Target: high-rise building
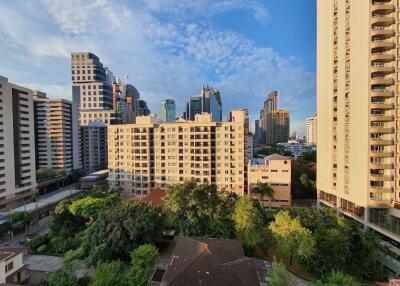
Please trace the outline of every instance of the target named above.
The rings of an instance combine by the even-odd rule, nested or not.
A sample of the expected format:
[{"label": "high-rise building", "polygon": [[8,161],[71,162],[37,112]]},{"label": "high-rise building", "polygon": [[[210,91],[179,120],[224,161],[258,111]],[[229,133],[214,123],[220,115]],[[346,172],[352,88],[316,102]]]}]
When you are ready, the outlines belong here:
[{"label": "high-rise building", "polygon": [[150,115],[150,111],[147,105],[147,102],[141,99],[140,98],[137,102],[137,115],[140,116],[146,116]]},{"label": "high-rise building", "polygon": [[290,126],[289,111],[285,110],[275,110],[267,114],[266,139],[266,145],[275,145],[282,142],[287,142],[289,138]]},{"label": "high-rise building", "polygon": [[195,178],[198,182],[216,184],[219,189],[225,189],[242,195],[247,193],[247,170],[248,158],[249,122],[247,110],[234,110],[230,114],[227,122],[214,122],[210,113],[197,114],[194,121],[179,120],[173,123],[161,123],[154,116],[138,117],[136,124],[120,125],[109,126],[108,139],[109,173],[109,181],[112,188],[119,189],[126,194],[135,195],[144,195],[155,188],[165,189],[168,184],[178,183]]},{"label": "high-rise building", "polygon": [[138,116],[138,102],[140,98],[140,94],[138,90],[132,85],[130,84],[126,84],[126,99],[127,103],[131,105],[135,118],[137,114]]},{"label": "high-rise building", "polygon": [[[73,112],[78,114],[81,128],[80,133],[85,133],[85,136],[95,136],[92,138],[83,138],[81,134],[77,135],[81,148],[80,157],[83,173],[91,173],[107,165],[107,156],[102,156],[100,152],[86,152],[92,145],[99,146],[107,146],[107,136],[98,136],[95,134],[102,134],[108,124],[118,124],[131,119],[123,112],[128,111],[125,107],[120,105],[120,85],[116,83],[114,95],[113,93],[113,83],[115,79],[111,71],[102,64],[97,56],[91,53],[71,53],[71,60],[72,86],[73,108]],[[85,156],[100,156],[96,158],[88,157]],[[97,132],[88,132],[93,130],[97,128]],[[96,143],[98,139],[105,140]],[[83,128],[90,125],[88,130]],[[83,144],[92,144],[87,147]]]},{"label": "high-rise building", "polygon": [[290,126],[289,113],[287,110],[278,109],[279,105],[278,98],[279,100],[279,95],[277,91],[273,91],[268,95],[263,108],[260,112],[260,118],[258,124],[259,132],[258,140],[258,144],[274,145],[278,143],[285,142],[289,139]]},{"label": "high-rise building", "polygon": [[313,116],[306,119],[306,143],[309,145],[316,145],[317,141],[317,116]]},{"label": "high-rise building", "polygon": [[80,164],[74,165],[73,156],[73,152],[79,152],[80,148],[73,147],[73,137],[78,133],[78,129],[73,129],[73,120],[78,120],[78,117],[72,118],[72,102],[62,99],[53,99],[47,98],[45,92],[33,91],[35,127],[36,165],[37,169],[42,168],[53,169],[68,174],[75,170],[80,169]]},{"label": "high-rise building", "polygon": [[[395,253],[399,253],[400,230],[400,197],[399,108],[398,70],[399,20],[398,10],[400,2],[393,0],[376,0],[370,1],[348,0],[318,0],[317,17],[317,111],[318,117],[317,140],[317,186],[319,203],[333,208],[348,217],[354,219],[381,236],[387,246]],[[380,260],[383,265],[400,275],[400,262],[380,254]]]},{"label": "high-rise building", "polygon": [[126,82],[125,82],[118,78],[115,78],[112,84],[113,104],[113,110],[120,114],[121,124],[135,123],[135,104],[134,97],[128,96],[127,86]]},{"label": "high-rise building", "polygon": [[81,140],[82,164],[84,168],[84,173],[91,173],[96,170],[103,169],[107,168],[107,126],[103,123],[92,123],[88,125],[81,126]]},{"label": "high-rise building", "polygon": [[31,90],[14,84],[9,82],[7,78],[0,76],[0,178],[0,211],[8,210],[32,200],[36,196],[37,192],[35,157],[35,140],[33,98]]},{"label": "high-rise building", "polygon": [[195,120],[195,115],[198,114],[204,113],[204,112],[212,114],[212,121],[218,122],[222,121],[222,102],[220,92],[216,89],[212,87],[207,86],[203,86],[200,95],[191,96],[189,102],[187,102],[186,107],[185,119],[193,121]]},{"label": "high-rise building", "polygon": [[174,122],[176,118],[176,112],[175,101],[171,99],[166,99],[161,103],[160,112],[160,120],[163,122]]}]

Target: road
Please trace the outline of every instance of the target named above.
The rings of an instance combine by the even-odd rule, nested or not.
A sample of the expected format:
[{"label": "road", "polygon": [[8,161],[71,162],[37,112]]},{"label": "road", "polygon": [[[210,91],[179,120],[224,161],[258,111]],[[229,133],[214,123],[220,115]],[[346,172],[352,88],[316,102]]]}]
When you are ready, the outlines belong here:
[{"label": "road", "polygon": [[50,216],[46,217],[41,220],[40,220],[38,224],[33,226],[27,231],[23,233],[17,235],[12,238],[12,239],[5,242],[0,245],[2,247],[8,247],[12,248],[17,247],[21,247],[25,246],[21,244],[18,242],[26,237],[27,235],[36,233],[40,235],[46,233],[50,224],[53,220],[54,219]]}]

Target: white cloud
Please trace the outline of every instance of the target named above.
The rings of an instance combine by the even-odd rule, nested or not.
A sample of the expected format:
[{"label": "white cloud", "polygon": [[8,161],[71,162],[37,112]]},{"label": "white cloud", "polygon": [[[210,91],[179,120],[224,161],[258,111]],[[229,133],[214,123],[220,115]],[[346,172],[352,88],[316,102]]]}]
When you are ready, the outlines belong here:
[{"label": "white cloud", "polygon": [[96,53],[107,66],[116,74],[121,76],[128,74],[130,80],[138,89],[151,108],[157,114],[162,98],[171,97],[177,101],[178,110],[182,110],[188,97],[198,92],[202,84],[209,83],[221,89],[225,113],[232,108],[244,107],[249,109],[253,120],[257,116],[267,93],[272,90],[277,89],[281,91],[282,107],[289,108],[292,114],[293,127],[299,125],[305,114],[310,115],[315,111],[305,112],[303,108],[313,103],[314,85],[314,75],[302,68],[303,64],[296,59],[284,58],[271,48],[258,46],[246,37],[237,33],[219,28],[210,21],[201,21],[205,17],[213,17],[230,10],[247,10],[257,20],[265,24],[270,18],[267,11],[260,1],[246,0],[223,0],[219,1],[205,0],[192,1],[186,0],[138,0],[132,3],[127,1],[83,0],[54,1],[44,0],[35,8],[30,1],[19,1],[2,3],[5,17],[0,17],[0,53],[9,55],[0,59],[1,72],[12,71],[13,81],[47,92],[50,97],[71,97],[69,57],[72,51],[90,51]]}]

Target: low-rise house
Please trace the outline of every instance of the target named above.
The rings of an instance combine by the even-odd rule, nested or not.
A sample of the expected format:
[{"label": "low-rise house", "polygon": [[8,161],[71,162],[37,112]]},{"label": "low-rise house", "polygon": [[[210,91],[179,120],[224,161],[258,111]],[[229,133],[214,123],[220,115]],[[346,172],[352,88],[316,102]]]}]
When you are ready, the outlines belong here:
[{"label": "low-rise house", "polygon": [[[265,208],[269,209],[286,208],[291,207],[292,203],[291,189],[292,173],[292,160],[290,157],[273,154],[260,159],[256,159],[250,160],[248,168],[248,186],[249,194],[254,198],[258,199],[261,205]],[[269,192],[266,188],[270,188]]]},{"label": "low-rise house", "polygon": [[24,248],[0,248],[0,285],[7,284],[5,285],[12,284],[21,284],[26,281],[26,265],[23,264],[23,256],[27,250]]},{"label": "low-rise house", "polygon": [[186,286],[190,285],[195,286],[233,286],[259,286],[260,284],[257,273],[256,267],[252,259],[245,257],[241,244],[238,240],[188,237],[184,237],[178,240],[170,258],[169,263],[155,269],[148,285],[155,286]]}]

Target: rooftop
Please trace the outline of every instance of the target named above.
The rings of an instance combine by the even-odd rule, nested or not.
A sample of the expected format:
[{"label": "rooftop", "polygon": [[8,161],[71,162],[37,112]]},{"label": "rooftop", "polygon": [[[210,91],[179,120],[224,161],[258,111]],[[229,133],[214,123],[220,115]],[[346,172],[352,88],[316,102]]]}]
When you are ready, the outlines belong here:
[{"label": "rooftop", "polygon": [[184,237],[179,239],[173,251],[170,262],[161,281],[160,286],[184,286],[188,285],[215,286],[256,286],[260,285],[255,266],[253,261],[245,256],[240,242],[236,240],[188,237]]}]

